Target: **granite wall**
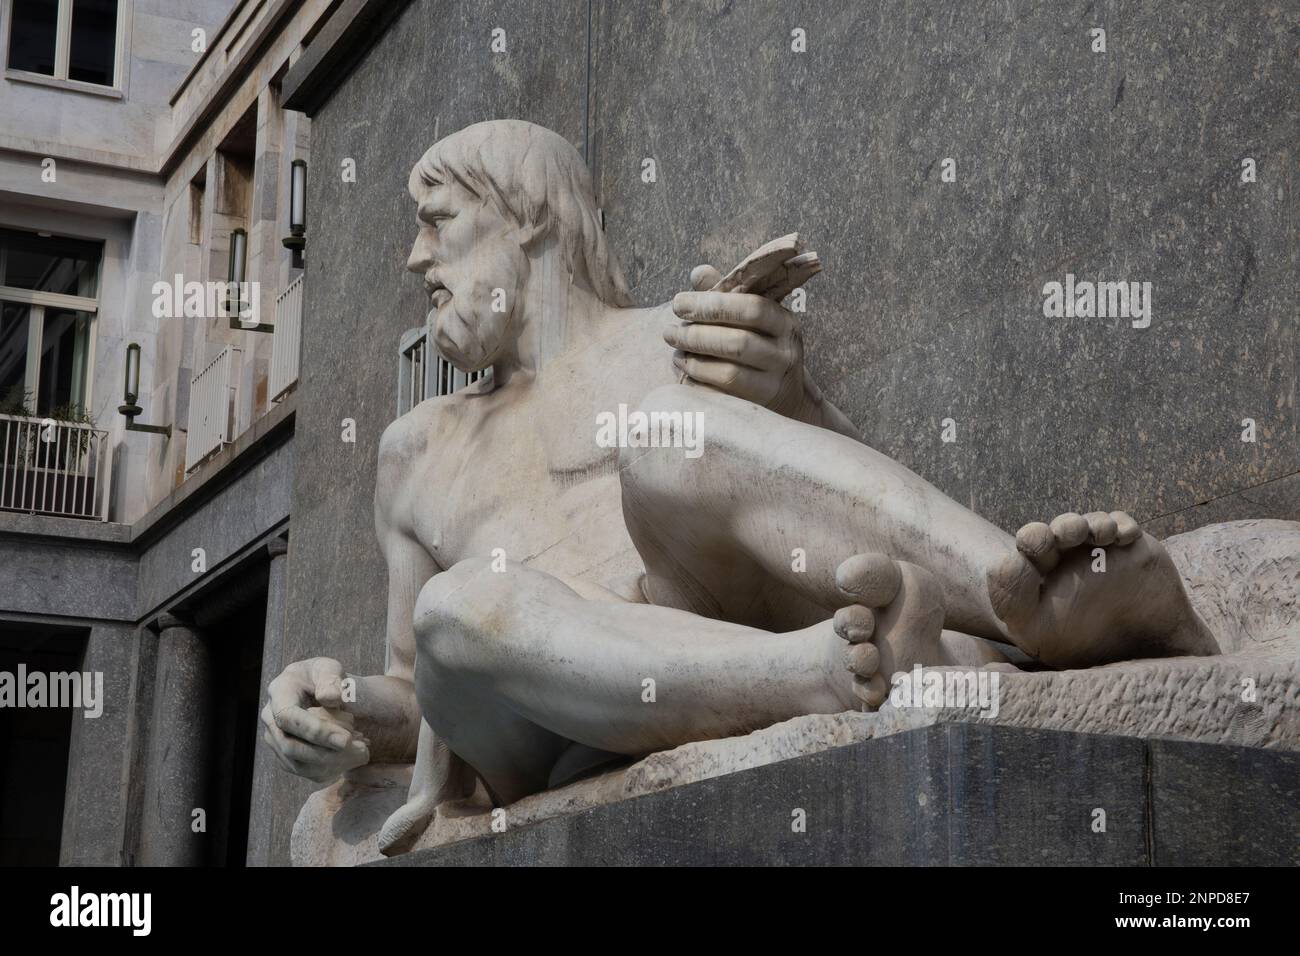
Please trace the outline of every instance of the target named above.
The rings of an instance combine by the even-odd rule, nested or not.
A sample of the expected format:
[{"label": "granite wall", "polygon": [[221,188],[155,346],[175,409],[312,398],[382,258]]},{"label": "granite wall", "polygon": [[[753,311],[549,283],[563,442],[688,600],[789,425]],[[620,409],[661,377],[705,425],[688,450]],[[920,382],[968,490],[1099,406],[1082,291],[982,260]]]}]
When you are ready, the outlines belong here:
[{"label": "granite wall", "polygon": [[[1168,532],[1232,516],[1300,516],[1296,415],[1296,18],[1280,4],[943,2],[717,4],[597,4],[593,30],[591,138],[608,229],[641,299],[664,299],[679,289],[697,256],[726,267],[762,240],[798,228],[824,256],[827,271],[810,284],[806,325],[811,364],[829,395],[863,429],[868,441],[1006,529],[1064,511],[1122,508]],[[1112,319],[1044,318],[1043,285],[1070,272],[1081,278],[1151,282],[1154,307],[1149,329]],[[640,161],[657,158],[659,183],[641,183]],[[790,31],[804,26],[808,52],[792,54]],[[1241,183],[1242,158],[1256,160],[1257,182]],[[1241,442],[1241,419],[1256,420],[1256,443]],[[1107,53],[1092,52],[1093,27],[1105,28]],[[941,419],[955,420],[957,441],[941,442]],[[955,159],[955,183],[941,181],[945,158]],[[1189,509],[1219,498],[1219,513]]]},{"label": "granite wall", "polygon": [[[1006,529],[1066,510],[1127,508],[1160,535],[1238,516],[1300,518],[1296,407],[1297,23],[1284,4],[1248,1],[1224,6],[1159,0],[800,2],[467,2],[414,0],[314,117],[308,254],[286,659],[331,653],[360,671],[381,668],[386,576],[373,534],[372,497],[379,437],[394,413],[397,338],[423,321],[427,305],[417,281],[403,271],[415,224],[405,185],[409,167],[436,137],[482,119],[518,117],[554,128],[584,150],[595,172],[609,234],[640,303],[660,302],[685,286],[690,266],[705,260],[725,269],[762,241],[798,229],[823,256],[827,270],[810,284],[805,325],[811,367],[825,390],[876,446]],[[1134,329],[1127,319],[1044,318],[1043,285],[1071,273],[1084,280],[1151,282],[1151,326]],[[305,789],[290,780],[276,800],[290,822]],[[489,50],[494,27],[507,30],[507,53]],[[356,443],[341,442],[342,419],[356,420]],[[340,163],[355,159],[356,183],[342,182]],[[1242,183],[1242,159],[1254,159],[1257,181]],[[642,181],[643,159],[656,160],[657,182]],[[944,418],[955,420],[956,442],[940,440]],[[1242,442],[1243,418],[1255,420],[1255,442]],[[1106,52],[1094,52],[1093,28],[1104,28]],[[793,30],[804,30],[806,52],[793,52]]]}]

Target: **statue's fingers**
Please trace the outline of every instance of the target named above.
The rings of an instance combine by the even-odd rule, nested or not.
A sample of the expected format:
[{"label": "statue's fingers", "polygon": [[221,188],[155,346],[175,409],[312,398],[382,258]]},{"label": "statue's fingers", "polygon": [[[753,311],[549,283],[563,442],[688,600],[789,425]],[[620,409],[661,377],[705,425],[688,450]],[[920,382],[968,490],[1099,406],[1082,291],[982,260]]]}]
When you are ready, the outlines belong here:
[{"label": "statue's fingers", "polygon": [[869,642],[846,645],[844,654],[845,662],[849,670],[860,677],[868,678],[877,673],[880,665],[880,653],[877,646]]},{"label": "statue's fingers", "polygon": [[[272,723],[264,733],[263,740],[269,746],[279,763],[291,773],[302,776],[309,776],[319,772],[319,768],[315,759],[311,759],[309,751],[298,750],[298,746],[307,747],[311,746],[287,736]],[[315,748],[325,754],[321,748]],[[305,760],[299,758],[309,757]]]},{"label": "statue's fingers", "polygon": [[315,755],[311,763],[302,762],[304,769],[302,775],[319,782],[326,782],[334,779],[341,774],[365,765],[370,762],[369,746],[354,740],[342,752],[321,751],[319,755]]},{"label": "statue's fingers", "polygon": [[328,723],[333,723],[338,725],[349,732],[354,740],[358,735],[354,732],[355,724],[355,715],[347,710],[339,709],[331,709],[318,706],[305,709],[308,715],[316,717]]},{"label": "statue's fingers", "polygon": [[690,380],[735,395],[747,394],[746,387],[752,378],[759,374],[754,370],[723,360],[689,353],[677,352],[674,356],[674,364],[679,370],[684,371]]},{"label": "statue's fingers", "polygon": [[340,663],[332,658],[317,658],[311,661],[310,672],[314,687],[313,694],[317,702],[326,707],[337,709],[342,706],[342,681],[346,676]]},{"label": "statue's fingers", "polygon": [[323,768],[326,764],[330,764],[339,751],[327,749],[281,733],[277,741],[280,752],[288,759],[300,767]]},{"label": "statue's fingers", "polygon": [[747,329],[774,337],[786,331],[790,326],[789,312],[771,299],[756,295],[710,291],[677,293],[672,302],[672,311],[683,321],[730,326]]},{"label": "statue's fingers", "polygon": [[273,730],[273,724],[264,731],[262,740],[270,750],[279,764],[285,769],[292,773],[296,773],[296,770],[281,752],[278,745],[277,739]]},{"label": "statue's fingers", "polygon": [[780,359],[779,349],[772,339],[749,330],[726,326],[690,323],[683,326],[670,326],[664,333],[665,341],[675,348],[685,352],[722,359],[753,368],[772,368]]},{"label": "statue's fingers", "polygon": [[369,763],[369,746],[353,740],[343,751],[334,751],[312,745],[286,736],[276,749],[290,770],[297,775],[319,782],[326,782],[334,779],[343,773]]},{"label": "statue's fingers", "polygon": [[710,264],[702,264],[695,267],[690,274],[690,280],[691,288],[696,291],[706,291],[717,285],[721,281],[722,276],[719,270]]},{"label": "statue's fingers", "polygon": [[268,698],[273,713],[279,713],[290,707],[304,705],[312,700],[314,683],[310,675],[310,669],[300,662],[287,668],[269,682],[268,689]]},{"label": "statue's fingers", "polygon": [[294,737],[306,742],[337,751],[346,747],[351,738],[351,732],[335,722],[327,720],[316,714],[310,714],[300,706],[294,705],[278,711],[274,711],[274,720],[276,727],[286,735]]}]

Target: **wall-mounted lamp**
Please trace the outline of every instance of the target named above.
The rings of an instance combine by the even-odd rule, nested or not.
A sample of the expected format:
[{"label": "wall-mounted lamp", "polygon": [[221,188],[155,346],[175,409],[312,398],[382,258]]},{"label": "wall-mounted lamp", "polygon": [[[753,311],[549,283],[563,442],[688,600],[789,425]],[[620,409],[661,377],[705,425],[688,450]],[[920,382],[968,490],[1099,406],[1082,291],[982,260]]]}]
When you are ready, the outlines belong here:
[{"label": "wall-mounted lamp", "polygon": [[230,290],[227,308],[232,317],[232,324],[242,309],[242,288],[246,278],[247,234],[244,229],[234,229],[230,235],[229,248],[228,279]]},{"label": "wall-mounted lamp", "polygon": [[[275,326],[265,323],[245,323],[241,317],[244,307],[243,292],[246,279],[247,245],[247,232],[243,229],[234,229],[230,235],[228,278],[230,291],[227,305],[229,328],[240,331],[273,332]],[[254,288],[251,295],[257,296],[259,292]]]},{"label": "wall-mounted lamp", "polygon": [[303,257],[305,245],[305,197],[307,164],[303,159],[297,159],[291,163],[290,214],[290,235],[282,240],[282,245],[292,251],[292,264],[294,268],[303,268]]},{"label": "wall-mounted lamp", "polygon": [[172,430],[172,425],[148,425],[136,424],[134,420],[143,410],[137,403],[139,390],[141,346],[137,343],[131,343],[127,346],[125,362],[124,402],[117,410],[126,417],[126,430],[161,434],[170,438]]}]

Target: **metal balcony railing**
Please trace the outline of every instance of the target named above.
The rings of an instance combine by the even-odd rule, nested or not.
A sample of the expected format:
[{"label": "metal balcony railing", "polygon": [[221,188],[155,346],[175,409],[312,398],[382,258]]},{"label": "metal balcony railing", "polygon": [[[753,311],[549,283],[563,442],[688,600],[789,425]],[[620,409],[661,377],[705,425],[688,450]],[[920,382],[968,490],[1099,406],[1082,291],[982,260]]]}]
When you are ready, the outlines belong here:
[{"label": "metal balcony railing", "polygon": [[110,470],[108,432],[87,424],[56,421],[52,419],[0,414],[0,510],[108,521]]},{"label": "metal balcony railing", "polygon": [[448,395],[490,374],[490,368],[467,374],[457,369],[437,352],[433,343],[431,330],[426,326],[408,330],[401,338],[399,344],[399,357],[397,411],[398,418],[426,399]]},{"label": "metal balcony railing", "polygon": [[185,469],[187,473],[234,438],[234,421],[238,383],[240,349],[227,345],[213,360],[193,377],[191,383]]},{"label": "metal balcony railing", "polygon": [[271,400],[278,401],[297,383],[299,372],[303,295],[303,276],[299,275],[276,299],[271,368],[268,383]]},{"label": "metal balcony railing", "polygon": [[482,370],[466,374],[455,367],[443,357],[435,353],[435,375],[432,384],[431,397],[449,395],[462,388],[479,380],[488,374],[488,370]]}]

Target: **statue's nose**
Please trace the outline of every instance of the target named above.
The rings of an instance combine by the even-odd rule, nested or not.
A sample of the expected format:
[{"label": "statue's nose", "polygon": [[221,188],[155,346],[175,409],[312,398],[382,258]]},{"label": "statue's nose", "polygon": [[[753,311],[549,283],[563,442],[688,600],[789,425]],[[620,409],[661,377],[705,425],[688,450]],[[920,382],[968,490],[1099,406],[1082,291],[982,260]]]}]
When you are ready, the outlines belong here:
[{"label": "statue's nose", "polygon": [[429,244],[421,237],[416,239],[407,261],[407,270],[417,274],[423,274],[434,264]]}]

